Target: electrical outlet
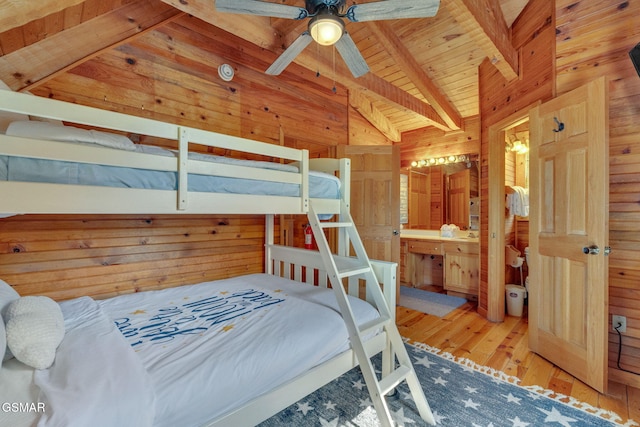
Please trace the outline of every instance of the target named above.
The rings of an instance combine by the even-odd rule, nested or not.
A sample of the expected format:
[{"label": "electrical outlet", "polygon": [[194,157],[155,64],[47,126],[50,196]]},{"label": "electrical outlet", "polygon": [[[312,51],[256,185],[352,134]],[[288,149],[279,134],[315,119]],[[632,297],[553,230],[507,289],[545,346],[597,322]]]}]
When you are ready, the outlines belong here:
[{"label": "electrical outlet", "polygon": [[622,333],[626,332],[627,322],[627,320],[625,316],[616,315],[612,315],[612,327],[615,332],[617,326],[620,324],[621,325],[617,330],[621,333]]}]

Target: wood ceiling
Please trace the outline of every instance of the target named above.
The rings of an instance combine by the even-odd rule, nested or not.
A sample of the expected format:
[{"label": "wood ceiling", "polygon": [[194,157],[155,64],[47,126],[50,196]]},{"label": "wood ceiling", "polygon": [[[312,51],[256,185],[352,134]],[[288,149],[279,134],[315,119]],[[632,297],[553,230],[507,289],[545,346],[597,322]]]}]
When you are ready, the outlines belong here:
[{"label": "wood ceiling", "polygon": [[[355,23],[347,22],[346,26],[372,71],[357,79],[353,78],[339,56],[332,58],[332,48],[310,46],[296,59],[296,63],[326,76],[331,76],[348,88],[350,104],[391,141],[400,141],[402,132],[433,126],[444,131],[464,128],[464,120],[479,115],[478,82],[478,66],[487,57],[509,81],[518,77],[518,58],[510,40],[509,28],[529,0],[442,0],[438,14],[432,18]],[[300,21],[218,13],[212,0],[43,0],[31,2],[19,0],[0,0],[0,78],[14,90],[32,89],[61,73],[85,62],[104,52],[169,23],[186,13],[190,14],[263,48],[270,62],[278,55],[306,28],[307,20]],[[127,16],[118,27],[101,23],[123,12]],[[279,0],[284,3],[303,6],[303,0]],[[91,35],[90,28],[108,29]],[[274,78],[286,78],[286,73]],[[364,4],[373,0],[359,0]]]}]

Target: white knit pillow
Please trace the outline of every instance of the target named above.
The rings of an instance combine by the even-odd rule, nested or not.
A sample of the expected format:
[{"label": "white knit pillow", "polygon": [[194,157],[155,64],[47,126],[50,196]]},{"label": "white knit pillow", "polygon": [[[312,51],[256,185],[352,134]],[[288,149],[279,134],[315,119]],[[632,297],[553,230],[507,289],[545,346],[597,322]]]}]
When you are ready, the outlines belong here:
[{"label": "white knit pillow", "polygon": [[0,366],[3,360],[7,360],[13,357],[9,351],[7,351],[5,328],[3,317],[7,307],[12,301],[16,300],[21,296],[8,284],[0,279],[0,323],[2,323],[2,330],[0,334]]},{"label": "white knit pillow", "polygon": [[54,363],[56,351],[64,336],[65,331],[63,315],[59,305],[49,297],[41,296],[26,296],[10,303],[5,316],[6,324],[6,338],[8,347],[16,358],[23,363],[37,369],[47,369]]}]

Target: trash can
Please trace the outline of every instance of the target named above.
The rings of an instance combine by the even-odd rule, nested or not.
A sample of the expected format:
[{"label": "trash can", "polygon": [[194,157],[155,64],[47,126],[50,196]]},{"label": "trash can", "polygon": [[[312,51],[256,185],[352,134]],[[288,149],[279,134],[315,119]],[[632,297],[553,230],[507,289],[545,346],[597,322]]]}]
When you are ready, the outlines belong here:
[{"label": "trash can", "polygon": [[524,298],[526,291],[524,287],[513,284],[508,284],[505,286],[507,309],[508,315],[518,317],[522,317],[523,308],[524,302]]}]

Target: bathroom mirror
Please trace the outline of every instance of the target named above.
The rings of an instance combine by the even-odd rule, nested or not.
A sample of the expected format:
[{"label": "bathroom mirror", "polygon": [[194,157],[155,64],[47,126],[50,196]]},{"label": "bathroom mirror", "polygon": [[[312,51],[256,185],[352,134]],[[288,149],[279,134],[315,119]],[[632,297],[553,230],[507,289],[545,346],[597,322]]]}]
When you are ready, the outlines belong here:
[{"label": "bathroom mirror", "polygon": [[412,167],[407,172],[407,185],[401,187],[401,200],[404,192],[408,202],[405,228],[439,230],[442,224],[456,224],[462,229],[478,230],[479,225],[479,174],[478,155],[474,154],[469,156],[466,162],[455,162],[419,167]]}]

